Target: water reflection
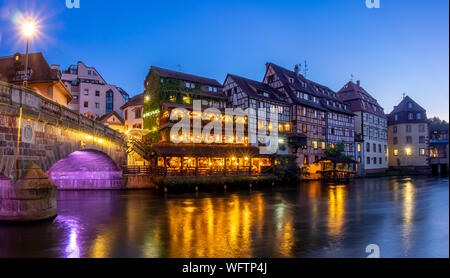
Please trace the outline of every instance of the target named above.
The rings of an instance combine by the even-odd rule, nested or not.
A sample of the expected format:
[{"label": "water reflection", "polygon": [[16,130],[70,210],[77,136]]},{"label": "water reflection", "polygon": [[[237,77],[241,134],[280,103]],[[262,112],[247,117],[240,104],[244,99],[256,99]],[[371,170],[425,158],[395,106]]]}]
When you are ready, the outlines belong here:
[{"label": "water reflection", "polygon": [[406,181],[403,187],[403,229],[402,227],[404,242],[405,250],[406,254],[411,247],[412,235],[413,224],[414,212],[414,206],[415,190],[414,186],[411,181]]},{"label": "water reflection", "polygon": [[330,186],[328,194],[329,194],[328,201],[328,233],[332,238],[337,239],[342,236],[344,223],[345,206],[346,192],[346,185],[339,185],[337,186]]},{"label": "water reflection", "polygon": [[66,227],[68,231],[68,237],[67,235],[68,240],[66,241],[65,256],[63,257],[70,258],[80,258],[80,248],[78,240],[78,236],[79,236],[81,229],[81,225],[80,227],[79,221],[76,217],[64,216],[59,216],[55,221]]},{"label": "water reflection", "polygon": [[324,184],[317,182],[302,183],[301,185],[271,190],[248,192],[208,194],[161,195],[146,191],[120,192],[60,192],[58,196],[59,215],[54,222],[30,226],[0,226],[0,257],[92,257],[96,258],[113,257],[286,257],[365,257],[365,247],[372,242],[382,246],[382,254],[387,257],[448,256],[448,179],[392,179],[379,179],[357,180],[348,184]]},{"label": "water reflection", "polygon": [[264,202],[261,194],[257,194],[243,198],[236,194],[226,198],[212,198],[196,199],[180,202],[180,200],[170,200],[167,202],[168,222],[168,232],[171,236],[168,243],[168,257],[253,257],[252,242],[253,233],[257,237],[262,234],[262,220],[264,217]]}]

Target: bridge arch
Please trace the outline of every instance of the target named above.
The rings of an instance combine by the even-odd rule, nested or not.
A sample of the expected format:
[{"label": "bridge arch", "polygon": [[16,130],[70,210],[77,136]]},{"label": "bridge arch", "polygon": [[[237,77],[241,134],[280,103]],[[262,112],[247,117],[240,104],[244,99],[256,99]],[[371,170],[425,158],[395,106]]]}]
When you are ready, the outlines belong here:
[{"label": "bridge arch", "polygon": [[30,160],[38,165],[45,173],[56,163],[74,152],[93,149],[107,154],[118,165],[125,165],[127,156],[126,138],[118,132],[98,122],[88,118],[68,108],[43,97],[33,90],[8,84],[0,81],[0,91],[4,93],[0,98],[0,178],[2,184],[6,179],[13,181],[21,177],[24,168]]},{"label": "bridge arch", "polygon": [[57,185],[59,190],[76,190],[109,189],[122,189],[124,186],[124,182],[122,176],[122,172],[120,168],[113,159],[104,152],[93,149],[86,149],[84,150],[78,150],[73,152],[56,162],[47,172],[49,179]]}]

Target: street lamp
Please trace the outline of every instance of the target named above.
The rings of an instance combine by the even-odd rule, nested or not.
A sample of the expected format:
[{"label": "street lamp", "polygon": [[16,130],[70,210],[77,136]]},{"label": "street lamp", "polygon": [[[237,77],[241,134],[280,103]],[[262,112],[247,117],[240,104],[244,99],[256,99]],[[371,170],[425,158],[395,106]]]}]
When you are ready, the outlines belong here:
[{"label": "street lamp", "polygon": [[27,81],[28,63],[28,53],[29,43],[29,39],[33,34],[35,31],[35,24],[29,19],[23,26],[23,32],[27,39],[26,46],[26,57],[25,66],[24,77],[23,86],[26,87],[27,87],[28,79]]}]

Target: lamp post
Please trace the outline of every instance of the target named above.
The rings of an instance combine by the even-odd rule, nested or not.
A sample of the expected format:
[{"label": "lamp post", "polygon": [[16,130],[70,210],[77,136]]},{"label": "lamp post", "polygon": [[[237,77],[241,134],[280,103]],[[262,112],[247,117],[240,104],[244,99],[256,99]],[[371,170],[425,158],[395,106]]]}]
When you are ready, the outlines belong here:
[{"label": "lamp post", "polygon": [[[28,69],[28,57],[29,39],[33,34],[35,30],[35,26],[33,22],[32,22],[30,18],[23,26],[22,28],[23,32],[27,39],[26,46],[25,68],[24,73],[23,87],[27,87],[28,83],[27,75]],[[22,110],[22,101],[21,99],[20,106],[18,124],[18,135],[17,144],[16,165],[16,180],[18,180],[20,175],[19,162],[20,147],[21,135]]]},{"label": "lamp post", "polygon": [[24,25],[23,28],[23,32],[26,37],[26,49],[25,66],[24,77],[23,86],[26,87],[27,87],[28,82],[27,78],[28,66],[28,55],[29,43],[29,39],[33,34],[35,30],[35,26],[33,22],[32,22],[30,18]]}]

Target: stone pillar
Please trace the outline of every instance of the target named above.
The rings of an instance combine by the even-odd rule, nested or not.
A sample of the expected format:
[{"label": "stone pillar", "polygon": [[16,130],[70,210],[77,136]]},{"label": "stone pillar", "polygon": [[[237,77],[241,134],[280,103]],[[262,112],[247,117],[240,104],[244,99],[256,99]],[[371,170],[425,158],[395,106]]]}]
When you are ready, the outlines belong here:
[{"label": "stone pillar", "polygon": [[20,179],[11,185],[11,181],[5,182],[0,182],[0,221],[15,222],[23,222],[40,221],[54,218],[57,214],[56,196],[57,192],[57,186],[51,182],[42,170],[35,163],[29,162],[26,166]]}]

